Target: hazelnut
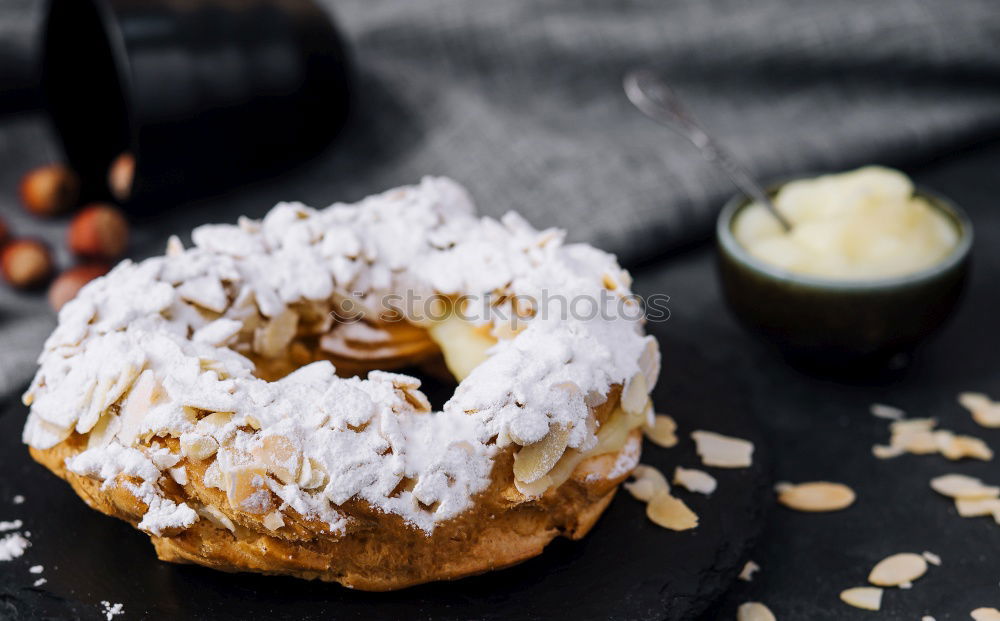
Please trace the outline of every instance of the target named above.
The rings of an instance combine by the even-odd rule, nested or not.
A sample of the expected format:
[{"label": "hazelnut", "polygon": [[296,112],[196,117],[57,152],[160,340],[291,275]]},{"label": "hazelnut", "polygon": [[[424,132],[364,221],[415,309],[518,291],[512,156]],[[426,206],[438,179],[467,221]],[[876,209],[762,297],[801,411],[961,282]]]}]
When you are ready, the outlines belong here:
[{"label": "hazelnut", "polygon": [[89,264],[74,267],[62,272],[51,285],[48,292],[48,299],[52,308],[57,312],[69,301],[74,298],[82,287],[92,280],[106,274],[109,270],[108,265],[98,264]]},{"label": "hazelnut", "polygon": [[80,182],[76,173],[66,166],[61,164],[51,164],[31,170],[23,177],[20,186],[20,194],[24,205],[33,214],[45,217],[53,216],[66,211],[73,206],[79,196]]},{"label": "hazelnut", "polygon": [[104,204],[94,204],[85,208],[76,215],[70,224],[68,235],[68,244],[71,251],[81,257],[97,260],[115,260],[125,253],[128,243],[128,224],[121,211],[114,207]]},{"label": "hazelnut", "polygon": [[53,270],[54,264],[50,251],[44,243],[31,239],[19,239],[10,242],[0,250],[0,271],[6,281],[16,288],[25,289],[36,287],[44,283],[50,276]]},{"label": "hazelnut", "polygon": [[112,195],[119,201],[125,201],[130,197],[131,193],[135,169],[135,159],[131,152],[126,151],[115,158],[111,163],[108,174],[108,185]]}]

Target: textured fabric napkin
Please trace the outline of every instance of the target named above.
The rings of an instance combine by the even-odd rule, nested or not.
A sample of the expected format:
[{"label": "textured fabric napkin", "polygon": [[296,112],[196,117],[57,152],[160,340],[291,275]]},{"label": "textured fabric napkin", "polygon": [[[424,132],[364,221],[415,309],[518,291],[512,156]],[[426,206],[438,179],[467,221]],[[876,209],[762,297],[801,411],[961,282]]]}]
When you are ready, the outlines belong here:
[{"label": "textured fabric napkin", "polygon": [[[165,236],[207,221],[233,221],[238,214],[260,215],[277,200],[294,199],[321,206],[415,180],[425,174],[448,174],[468,186],[485,214],[517,209],[537,225],[568,227],[573,240],[588,240],[619,254],[626,263],[646,259],[708,237],[717,208],[734,189],[683,141],[633,110],[621,92],[621,76],[636,65],[657,67],[710,129],[762,178],[878,162],[898,165],[996,134],[1000,127],[1000,11],[995,0],[754,0],[323,0],[339,19],[351,43],[359,70],[358,108],[353,123],[336,146],[318,160],[280,178],[175,211],[136,231],[132,256],[160,253]],[[22,386],[33,370],[32,362],[53,322],[41,298],[0,291],[0,395]],[[13,188],[27,166],[57,156],[41,124],[30,120],[0,124],[0,207],[19,231],[46,236],[58,245],[63,224],[31,221],[19,213]],[[0,11],[0,32],[14,54],[0,46],[1,61],[24,58],[25,29],[36,23],[40,3],[11,0]]]}]

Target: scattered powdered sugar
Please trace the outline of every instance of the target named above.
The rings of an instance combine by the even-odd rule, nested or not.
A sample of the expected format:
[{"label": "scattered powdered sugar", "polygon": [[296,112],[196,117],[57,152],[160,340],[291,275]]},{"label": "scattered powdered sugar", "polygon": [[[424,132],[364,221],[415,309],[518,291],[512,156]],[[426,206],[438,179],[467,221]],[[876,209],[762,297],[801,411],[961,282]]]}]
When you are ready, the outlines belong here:
[{"label": "scattered powdered sugar", "polygon": [[102,610],[102,614],[104,614],[107,621],[112,621],[115,616],[122,615],[124,614],[124,607],[122,603],[114,603],[105,600],[101,601]]},{"label": "scattered powdered sugar", "polygon": [[[326,522],[332,532],[342,531],[347,521],[335,507],[357,497],[426,531],[469,508],[473,495],[487,487],[496,451],[508,445],[537,443],[555,426],[568,431],[566,447],[586,451],[598,442],[587,422],[589,408],[602,403],[612,385],[624,385],[640,371],[639,360],[650,343],[637,317],[574,318],[558,312],[534,314],[517,335],[499,341],[438,413],[427,414],[417,378],[373,371],[366,379],[340,379],[329,361],[314,362],[275,382],[259,378],[249,357],[284,353],[296,334],[322,335],[331,328],[331,299],[350,299],[369,316],[380,316],[388,296],[497,295],[511,309],[518,296],[606,299],[609,280],[614,283],[611,309],[628,295],[629,278],[610,255],[583,244],[565,244],[559,230],[537,231],[515,213],[498,220],[477,217],[466,191],[448,178],[425,178],[419,185],[395,189],[354,204],[315,210],[296,203],[280,203],[259,222],[241,218],[238,225],[206,225],[193,231],[194,248],[185,249],[173,238],[165,255],[137,263],[125,261],[106,276],[91,282],[59,312],[59,325],[47,341],[36,376],[23,401],[32,408],[22,436],[26,443],[41,450],[53,447],[75,432],[89,435],[87,449],[66,462],[70,471],[130,490],[148,508],[138,527],[154,534],[192,525],[206,510],[166,498],[162,487],[181,457],[148,440],[152,437],[176,436],[184,453],[215,460],[209,468],[235,508],[260,514],[285,507]],[[623,453],[615,467],[623,473],[635,465],[639,446]],[[259,466],[259,455],[269,456],[267,472]],[[282,501],[272,508],[270,491]]]},{"label": "scattered powdered sugar", "polygon": [[35,565],[29,568],[29,573],[35,574],[39,574],[43,572],[45,568],[41,565]]},{"label": "scattered powdered sugar", "polygon": [[43,578],[39,578],[33,582],[33,586],[37,588],[42,586],[47,583],[47,579]]},{"label": "scattered powdered sugar", "polygon": [[0,539],[0,561],[9,561],[23,555],[25,550],[31,543],[25,537],[18,533],[11,533]]},{"label": "scattered powdered sugar", "polygon": [[18,530],[23,526],[23,522],[18,519],[11,521],[0,521],[0,532],[4,532],[12,530]]},{"label": "scattered powdered sugar", "polygon": [[23,504],[26,498],[22,495],[15,495],[13,498],[13,504],[18,505]]}]

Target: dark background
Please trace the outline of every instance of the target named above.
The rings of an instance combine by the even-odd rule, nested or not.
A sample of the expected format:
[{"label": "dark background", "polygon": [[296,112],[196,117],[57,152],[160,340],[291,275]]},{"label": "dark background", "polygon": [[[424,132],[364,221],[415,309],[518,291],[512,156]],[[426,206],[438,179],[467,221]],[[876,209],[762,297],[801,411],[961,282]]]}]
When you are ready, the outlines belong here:
[{"label": "dark background", "polygon": [[[846,483],[858,491],[858,503],[844,512],[811,516],[776,507],[752,558],[763,567],[751,583],[738,582],[706,619],[733,619],[739,602],[764,601],[780,619],[920,619],[965,619],[978,606],[1000,606],[1000,527],[989,518],[960,519],[951,503],[929,490],[929,478],[952,471],[979,476],[990,484],[1000,484],[1000,472],[995,463],[951,463],[938,456],[905,456],[885,462],[871,457],[870,446],[888,439],[887,424],[867,413],[872,401],[901,406],[912,416],[938,416],[942,427],[984,438],[995,450],[1000,449],[1000,430],[981,430],[955,401],[958,391],[977,390],[1000,396],[1000,330],[996,327],[1000,276],[1000,144],[989,141],[997,124],[980,122],[955,133],[960,149],[947,142],[894,138],[894,156],[878,160],[903,164],[916,181],[949,197],[969,211],[977,231],[972,278],[960,310],[948,327],[922,349],[904,372],[862,383],[825,379],[797,371],[742,330],[723,307],[714,272],[712,247],[703,242],[680,252],[665,241],[654,259],[637,260],[649,250],[650,238],[632,265],[638,294],[670,294],[671,320],[651,327],[665,352],[694,350],[706,369],[748,392],[740,405],[756,416],[773,458],[774,480],[830,480]],[[318,205],[340,198],[352,199],[425,172],[453,174],[473,186],[480,203],[493,212],[522,192],[562,201],[568,191],[557,174],[575,163],[549,159],[485,180],[471,177],[471,169],[452,170],[432,146],[435,134],[422,126],[376,123],[379,132],[404,131],[397,139],[374,143],[388,148],[362,154],[389,162],[374,172],[353,177],[362,164],[352,163],[355,133],[324,159],[282,177],[180,208],[136,227],[131,255],[140,257],[158,253],[167,234],[245,211],[259,214],[279,199],[310,199]],[[668,138],[644,143],[620,157],[591,148],[609,135],[590,130],[582,147],[588,155],[574,164],[585,170],[616,172],[606,185],[648,183],[662,167],[664,195],[685,194],[684,204],[703,220],[720,205],[727,188],[699,163],[692,178],[680,173],[695,156]],[[59,157],[55,141],[37,115],[21,114],[0,119],[0,209],[20,231],[59,240],[66,222],[29,220],[16,208],[16,182],[28,168]],[[24,363],[13,352],[36,352],[53,319],[38,296],[4,292],[0,293],[0,326],[6,351],[0,351],[0,378],[10,391],[23,385]],[[870,566],[891,553],[925,550],[939,554],[943,560],[909,590],[887,590],[880,614],[851,609],[837,599],[841,589],[865,585]],[[358,43],[372,53],[361,62],[372,71],[364,79],[370,93],[379,93],[366,115],[420,104],[391,97],[391,79],[417,70],[393,64],[384,49],[400,36],[398,28],[372,28],[360,9],[347,3],[349,26],[366,28]],[[29,41],[37,3],[9,0],[1,6],[12,18],[0,20],[0,60],[0,84],[31,84]],[[973,60],[958,59],[972,79],[965,94],[975,120],[998,118],[999,110],[989,104],[997,82],[995,70],[976,68]],[[782,142],[760,143],[774,127],[747,128],[747,119],[760,122],[760,108],[750,116],[719,116],[724,137],[735,137],[741,155],[765,152]],[[818,158],[830,166],[876,158],[882,151],[858,137],[875,126],[866,124],[849,135],[857,152]],[[649,197],[649,184],[619,201],[643,206],[624,220],[641,222],[665,207]],[[808,65],[828,77],[858,67],[847,54],[825,63],[820,45]],[[575,119],[596,123],[625,114],[628,104],[581,106]],[[29,585],[30,549],[26,557],[0,567],[5,584]],[[581,217],[583,235],[628,247],[625,230],[597,230]],[[816,168],[786,157],[768,161],[759,170],[773,174]],[[9,91],[0,109],[31,107],[35,99],[29,88]],[[476,124],[459,118],[445,135],[459,143],[478,132]],[[502,116],[484,128],[484,137],[503,147],[502,128],[518,125]],[[624,124],[629,140],[657,131],[637,119]],[[679,65],[706,61],[678,43],[672,49]],[[799,30],[778,29],[781,42],[808,31],[809,19],[802,16]],[[825,115],[821,130],[832,131],[851,118]],[[634,559],[609,555],[602,568],[611,572]],[[921,74],[927,85],[944,86],[952,74]],[[0,520],[18,517],[8,498],[0,498]],[[913,114],[933,110],[935,98],[913,100]],[[625,54],[600,70],[612,74],[634,58]],[[879,81],[878,71],[850,84],[857,88]],[[695,104],[711,98],[711,90],[693,88]],[[740,95],[739,82],[728,80],[728,95]],[[584,83],[585,90],[597,87],[583,75],[570,75]],[[610,209],[609,203],[596,200],[590,210]],[[86,602],[100,598],[100,593],[79,593]],[[740,26],[726,22],[724,32],[738,33]],[[864,98],[852,98],[850,106],[863,108]],[[572,123],[566,120],[560,130],[572,135]],[[395,149],[410,142],[404,158]],[[586,3],[589,14],[598,12],[596,3]],[[683,24],[672,26],[675,42]],[[664,566],[684,559],[662,558]],[[530,123],[515,134],[531,133]],[[665,235],[670,222],[655,230]],[[541,225],[556,218],[543,214]],[[514,101],[499,106],[517,110]],[[663,373],[683,373],[668,366]],[[126,610],[126,620],[140,611]],[[913,3],[923,11],[931,4]],[[941,42],[927,39],[929,49]]]}]

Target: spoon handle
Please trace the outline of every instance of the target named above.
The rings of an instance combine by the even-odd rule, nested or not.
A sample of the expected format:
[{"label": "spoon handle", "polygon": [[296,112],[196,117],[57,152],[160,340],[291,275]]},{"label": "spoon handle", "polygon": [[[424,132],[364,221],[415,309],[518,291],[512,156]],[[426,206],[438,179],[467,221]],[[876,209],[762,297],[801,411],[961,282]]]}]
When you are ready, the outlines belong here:
[{"label": "spoon handle", "polygon": [[726,150],[704,130],[694,117],[688,112],[672,89],[650,70],[634,70],[625,75],[624,88],[628,99],[648,117],[672,129],[692,143],[709,162],[718,165],[742,191],[766,207],[787,232],[791,230],[791,224],[777,209],[768,195],[747,170]]}]

